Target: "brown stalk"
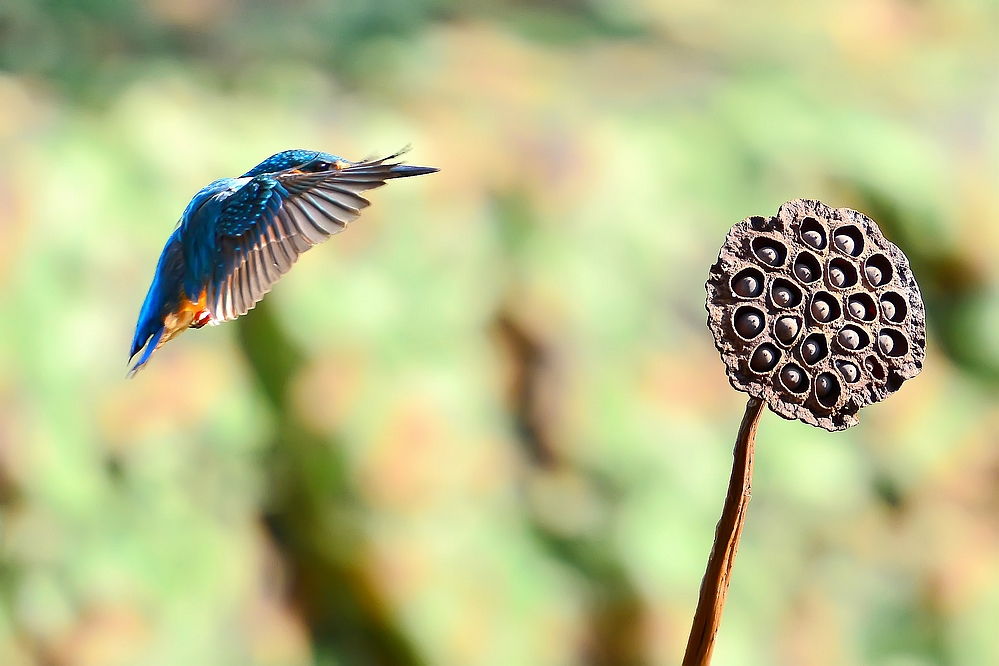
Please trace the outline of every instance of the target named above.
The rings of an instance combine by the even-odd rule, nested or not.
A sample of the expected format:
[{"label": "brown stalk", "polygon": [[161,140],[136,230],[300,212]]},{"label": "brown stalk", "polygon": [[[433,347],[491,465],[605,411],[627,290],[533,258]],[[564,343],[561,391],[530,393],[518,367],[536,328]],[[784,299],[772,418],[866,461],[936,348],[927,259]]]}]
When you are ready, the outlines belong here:
[{"label": "brown stalk", "polygon": [[714,542],[700,590],[699,598],[687,644],[682,666],[707,666],[710,662],[731,578],[731,574],[751,494],[751,489],[755,439],[757,428],[764,404],[761,399],[751,397],[748,401],[735,446],[733,466],[723,511],[717,526]]}]

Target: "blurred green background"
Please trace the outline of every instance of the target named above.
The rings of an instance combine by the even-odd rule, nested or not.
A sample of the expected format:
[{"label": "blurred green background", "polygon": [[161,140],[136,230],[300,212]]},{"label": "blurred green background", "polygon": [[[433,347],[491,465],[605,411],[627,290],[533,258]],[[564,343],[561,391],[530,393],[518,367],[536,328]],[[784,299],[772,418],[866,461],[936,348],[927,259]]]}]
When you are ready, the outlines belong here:
[{"label": "blurred green background", "polygon": [[[999,663],[999,240],[999,5],[989,0],[557,0],[286,0],[1,0],[0,5],[0,665],[626,665],[679,663],[724,492],[744,396],[730,389],[705,324],[703,281],[729,226],[751,214],[773,214],[783,201],[803,196],[868,212],[908,254],[927,301],[930,330],[926,369],[890,400],[863,410],[859,427],[835,435],[766,414],[760,427],[754,494],[714,661],[715,665],[971,665]],[[355,160],[409,144],[412,163],[439,166],[440,174],[389,184],[350,230],[306,255],[258,308],[235,324],[189,333],[164,348],[135,380],[124,380],[127,345],[160,249],[193,192],[217,177],[238,175],[271,153],[294,147],[327,150]]]}]

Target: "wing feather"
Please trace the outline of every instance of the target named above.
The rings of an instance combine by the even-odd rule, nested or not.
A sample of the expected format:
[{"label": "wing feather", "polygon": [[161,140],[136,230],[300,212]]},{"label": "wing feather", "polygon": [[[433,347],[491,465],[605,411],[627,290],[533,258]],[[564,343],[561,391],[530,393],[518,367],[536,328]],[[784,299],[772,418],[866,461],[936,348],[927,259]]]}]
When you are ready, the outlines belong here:
[{"label": "wing feather", "polygon": [[341,223],[335,214],[331,214],[319,203],[307,195],[304,195],[300,202],[311,214],[310,221],[321,230],[326,237],[340,233],[346,226],[346,224]]},{"label": "wing feather", "polygon": [[403,166],[392,161],[397,155],[355,163],[342,169],[314,172],[303,172],[297,169],[256,175],[232,195],[230,204],[223,208],[218,226],[219,232],[216,242],[219,258],[208,286],[208,302],[216,323],[237,318],[251,309],[294,264],[302,253],[345,229],[371,203],[360,194],[368,190],[383,186],[388,179],[433,172],[431,168]]},{"label": "wing feather", "polygon": [[235,316],[240,316],[243,312],[243,272],[240,265],[233,272],[232,292],[233,298],[232,309]]},{"label": "wing feather", "polygon": [[360,210],[351,206],[340,198],[329,193],[319,188],[310,193],[317,201],[324,202],[323,208],[327,211],[329,215],[341,220],[346,224],[355,219],[360,215]]},{"label": "wing feather", "polygon": [[291,251],[277,236],[274,229],[269,227],[266,232],[268,242],[266,244],[267,249],[280,276],[287,272],[294,263],[297,258],[297,253],[289,256],[288,252]]},{"label": "wing feather", "polygon": [[276,279],[269,279],[265,268],[266,262],[263,254],[255,253],[251,260],[251,271],[255,285],[254,296],[254,303],[259,302],[267,292],[269,292]]},{"label": "wing feather", "polygon": [[347,221],[341,219],[342,211],[338,208],[329,203],[315,197],[310,194],[305,194],[302,198],[302,203],[312,210],[313,216],[310,218],[313,223],[318,226],[328,235],[332,235],[340,232],[346,228]]},{"label": "wing feather", "polygon": [[[316,188],[316,190],[327,194],[336,201],[356,213],[370,205],[369,201],[350,189],[358,185],[353,183],[343,186],[333,183],[326,183]],[[361,191],[372,188],[365,186]]]},{"label": "wing feather", "polygon": [[251,301],[255,303],[258,299],[257,296],[261,293],[262,289],[260,285],[259,276],[260,271],[258,265],[259,253],[254,247],[248,255],[245,263],[246,267],[247,279],[249,287],[249,293]]},{"label": "wing feather", "polygon": [[220,321],[233,318],[232,313],[232,294],[231,285],[232,277],[229,275],[223,288],[222,297],[222,304],[221,317],[217,317]]},{"label": "wing feather", "polygon": [[240,301],[239,314],[241,315],[246,313],[253,302],[251,288],[249,282],[249,275],[248,268],[245,262],[240,267]]},{"label": "wing feather", "polygon": [[262,283],[269,285],[277,281],[281,276],[278,270],[272,254],[269,241],[264,237],[261,242],[258,254],[260,269],[263,274]]},{"label": "wing feather", "polygon": [[323,233],[322,229],[315,224],[310,214],[302,205],[300,201],[296,200],[290,200],[285,204],[285,208],[288,212],[290,218],[301,236],[312,245],[318,244],[324,241],[328,236],[328,234]]}]

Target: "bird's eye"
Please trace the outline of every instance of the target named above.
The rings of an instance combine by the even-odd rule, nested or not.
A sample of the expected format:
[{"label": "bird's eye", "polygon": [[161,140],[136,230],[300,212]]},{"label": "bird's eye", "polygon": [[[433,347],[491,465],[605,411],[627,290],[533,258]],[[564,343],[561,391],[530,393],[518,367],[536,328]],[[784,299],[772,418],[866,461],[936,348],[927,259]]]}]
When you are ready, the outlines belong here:
[{"label": "bird's eye", "polygon": [[329,162],[323,161],[317,161],[312,166],[312,170],[317,172],[331,170],[332,166]]}]

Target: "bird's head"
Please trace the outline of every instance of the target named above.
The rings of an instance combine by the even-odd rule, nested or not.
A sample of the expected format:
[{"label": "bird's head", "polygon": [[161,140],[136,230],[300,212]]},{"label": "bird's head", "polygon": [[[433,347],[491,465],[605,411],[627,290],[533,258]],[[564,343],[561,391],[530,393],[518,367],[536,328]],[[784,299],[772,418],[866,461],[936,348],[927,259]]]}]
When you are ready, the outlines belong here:
[{"label": "bird's head", "polygon": [[352,164],[342,158],[325,152],[296,149],[283,151],[268,158],[243,175],[243,177],[253,177],[264,174],[281,172],[293,169],[309,173],[325,171],[341,168]]}]

